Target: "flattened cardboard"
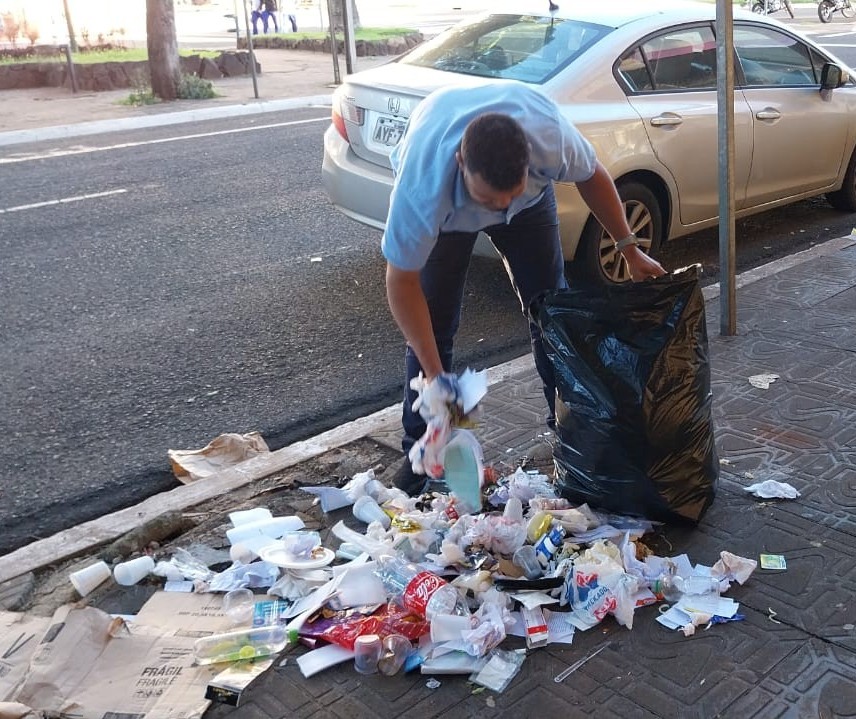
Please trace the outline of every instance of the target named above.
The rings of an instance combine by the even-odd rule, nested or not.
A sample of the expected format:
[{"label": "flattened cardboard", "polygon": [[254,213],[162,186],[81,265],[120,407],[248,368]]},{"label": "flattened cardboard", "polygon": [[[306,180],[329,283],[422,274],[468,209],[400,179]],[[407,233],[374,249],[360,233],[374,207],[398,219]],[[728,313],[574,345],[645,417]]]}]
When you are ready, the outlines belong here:
[{"label": "flattened cardboard", "polygon": [[21,613],[0,611],[0,702],[8,701],[15,690],[25,677],[30,661],[51,621],[49,617],[42,617]]}]

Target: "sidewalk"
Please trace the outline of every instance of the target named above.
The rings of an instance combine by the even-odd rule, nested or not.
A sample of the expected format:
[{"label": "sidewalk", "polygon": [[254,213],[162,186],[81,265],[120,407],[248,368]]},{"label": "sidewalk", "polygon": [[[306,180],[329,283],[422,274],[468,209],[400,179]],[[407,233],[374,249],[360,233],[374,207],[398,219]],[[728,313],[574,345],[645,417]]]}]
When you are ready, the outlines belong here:
[{"label": "sidewalk", "polygon": [[[667,529],[668,553],[687,553],[693,561],[712,565],[722,550],[757,559],[760,553],[785,555],[786,571],[756,571],[747,583],[728,592],[740,605],[745,621],[719,625],[688,638],[654,623],[657,607],[638,609],[630,632],[609,619],[589,632],[577,632],[572,647],[558,645],[532,652],[505,693],[475,693],[464,676],[439,676],[440,688],[428,689],[425,675],[359,676],[349,662],[305,680],[293,662],[271,669],[252,686],[241,708],[212,705],[205,718],[256,719],[286,717],[495,717],[499,716],[690,717],[852,717],[856,701],[856,391],[856,236],[832,241],[741,276],[737,295],[738,335],[720,337],[717,287],[706,288],[717,447],[723,463],[718,498],[697,529]],[[207,538],[222,535],[222,509],[266,505],[281,511],[285,505],[325,527],[340,516],[323,517],[298,486],[379,465],[390,471],[397,452],[397,409],[393,407],[275,453],[271,458],[155,497],[135,507],[77,527],[0,558],[0,601],[25,594],[41,605],[75,599],[66,580],[69,564],[85,563],[102,545],[170,512],[191,516],[208,530]],[[543,399],[531,360],[526,357],[491,370],[492,384],[484,404],[479,434],[488,462],[514,464],[525,456],[544,455]],[[162,115],[185,109],[114,107],[106,97],[53,97],[41,89],[15,96],[16,112],[3,92],[3,132],[27,129],[20,116],[29,102],[62,107],[63,124]],[[332,74],[329,57],[292,57],[262,61],[260,85],[272,102],[329,94]],[[787,481],[802,493],[795,501],[761,501],[748,496],[743,487],[768,479]],[[145,592],[114,586],[92,596],[99,606],[131,612],[145,600]],[[254,104],[250,79],[216,84],[226,97],[216,102],[236,113]],[[613,645],[560,684],[552,680],[557,673],[602,644],[606,635]],[[765,372],[780,376],[767,390],[752,387],[746,378]],[[32,110],[32,129],[49,128],[57,115]],[[356,456],[374,458],[370,466],[354,466]],[[183,533],[181,540],[206,538],[202,532]]]},{"label": "sidewalk", "polygon": [[[119,104],[130,96],[130,89],[105,92],[86,92],[72,93],[70,89],[48,87],[0,91],[0,147],[26,142],[178,122],[186,122],[258,112],[269,112],[287,108],[330,103],[335,77],[332,55],[314,52],[260,49],[255,52],[262,71],[257,78],[259,97],[255,97],[251,76],[214,80],[213,84],[218,97],[208,100],[183,100],[167,103],[136,107]],[[355,69],[359,71],[388,62],[390,57],[357,57]],[[345,57],[339,56],[340,78],[346,75]]]}]

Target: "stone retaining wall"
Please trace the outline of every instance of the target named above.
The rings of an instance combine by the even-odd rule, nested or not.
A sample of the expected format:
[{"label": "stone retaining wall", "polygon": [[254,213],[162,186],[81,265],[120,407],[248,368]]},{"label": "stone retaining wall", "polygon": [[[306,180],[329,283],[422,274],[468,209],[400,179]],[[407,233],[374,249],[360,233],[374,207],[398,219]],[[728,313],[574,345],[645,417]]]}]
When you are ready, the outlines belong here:
[{"label": "stone retaining wall", "polygon": [[[104,91],[147,86],[149,81],[148,61],[75,64],[74,69],[78,89],[82,91]],[[66,63],[57,60],[34,63],[22,63],[0,66],[0,90],[39,87],[66,87],[71,89],[71,81]],[[250,74],[249,53],[244,51],[222,53],[215,58],[201,57],[197,55],[180,57],[181,72],[211,80]],[[260,65],[256,62],[257,72],[261,72]]]},{"label": "stone retaining wall", "polygon": [[[356,51],[357,57],[398,55],[407,51],[424,40],[422,33],[416,32],[404,36],[377,41],[355,40]],[[292,39],[286,36],[265,36],[259,35],[253,37],[253,47],[260,49],[275,49],[300,50],[330,53],[331,43],[329,36],[323,39]],[[238,48],[246,49],[246,38],[241,36],[238,40]],[[344,40],[339,40],[338,51],[341,55],[345,53]]]}]

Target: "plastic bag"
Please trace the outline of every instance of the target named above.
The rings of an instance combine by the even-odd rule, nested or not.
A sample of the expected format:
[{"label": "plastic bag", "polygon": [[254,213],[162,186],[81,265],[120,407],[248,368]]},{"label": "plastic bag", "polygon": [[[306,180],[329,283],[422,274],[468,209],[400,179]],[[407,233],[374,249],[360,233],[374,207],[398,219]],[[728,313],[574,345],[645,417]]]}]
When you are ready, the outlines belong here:
[{"label": "plastic bag", "polygon": [[560,493],[575,503],[584,502],[622,514],[637,515],[664,521],[698,521],[713,501],[719,470],[713,435],[708,344],[703,300],[695,267],[644,283],[615,285],[605,288],[574,288],[541,294],[530,306],[531,319],[541,328],[545,350],[554,370],[557,387],[555,460]]}]

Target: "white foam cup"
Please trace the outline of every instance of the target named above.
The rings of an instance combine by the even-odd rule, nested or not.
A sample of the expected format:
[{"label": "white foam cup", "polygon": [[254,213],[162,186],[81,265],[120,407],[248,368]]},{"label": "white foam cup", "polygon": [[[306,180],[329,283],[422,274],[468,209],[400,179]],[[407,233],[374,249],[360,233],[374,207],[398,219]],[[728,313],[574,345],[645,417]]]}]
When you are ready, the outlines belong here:
[{"label": "white foam cup", "polygon": [[136,584],[151,573],[155,566],[153,558],[149,556],[143,556],[115,565],[113,572],[113,577],[118,584],[125,586],[130,586]]},{"label": "white foam cup", "polygon": [[69,576],[70,581],[81,597],[87,595],[106,580],[111,577],[111,569],[103,560],[89,566],[71,573]]},{"label": "white foam cup", "polygon": [[299,517],[291,515],[291,516],[278,517],[243,523],[225,531],[231,545],[239,544],[243,542],[261,537],[268,537],[272,539],[279,539],[286,533],[303,529],[305,525]]},{"label": "white foam cup", "polygon": [[461,639],[462,632],[470,630],[472,626],[470,617],[447,614],[437,614],[432,618],[430,626],[430,636],[432,641],[436,643],[448,641],[455,641]]},{"label": "white foam cup", "polygon": [[357,499],[353,507],[353,516],[367,524],[373,521],[379,521],[385,530],[391,526],[391,519],[372,497],[366,495]]},{"label": "white foam cup", "polygon": [[239,510],[229,513],[229,519],[235,527],[245,524],[272,519],[273,516],[270,510],[264,507],[255,507],[255,508],[244,510]]}]

